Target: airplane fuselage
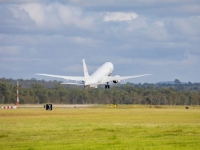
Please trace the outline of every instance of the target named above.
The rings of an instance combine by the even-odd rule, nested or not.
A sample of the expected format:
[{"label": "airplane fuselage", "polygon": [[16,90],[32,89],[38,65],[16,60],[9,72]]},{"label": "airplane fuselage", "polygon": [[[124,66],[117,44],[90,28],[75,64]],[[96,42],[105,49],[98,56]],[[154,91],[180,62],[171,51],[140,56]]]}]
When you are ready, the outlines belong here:
[{"label": "airplane fuselage", "polygon": [[104,79],[108,76],[110,76],[114,69],[114,67],[112,63],[111,62],[107,62],[105,63],[100,67],[90,76],[89,81],[86,81],[85,84],[86,87],[96,88],[98,85],[99,84],[103,83]]}]

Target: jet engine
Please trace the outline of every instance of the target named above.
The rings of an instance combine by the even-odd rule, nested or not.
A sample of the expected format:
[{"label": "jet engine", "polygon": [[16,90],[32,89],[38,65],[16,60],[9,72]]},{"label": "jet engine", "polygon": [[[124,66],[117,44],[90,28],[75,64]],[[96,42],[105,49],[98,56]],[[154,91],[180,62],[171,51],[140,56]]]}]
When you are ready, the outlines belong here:
[{"label": "jet engine", "polygon": [[[113,84],[114,82],[115,84],[119,82],[121,80],[113,80]],[[114,76],[117,77],[121,77],[118,75]]]}]

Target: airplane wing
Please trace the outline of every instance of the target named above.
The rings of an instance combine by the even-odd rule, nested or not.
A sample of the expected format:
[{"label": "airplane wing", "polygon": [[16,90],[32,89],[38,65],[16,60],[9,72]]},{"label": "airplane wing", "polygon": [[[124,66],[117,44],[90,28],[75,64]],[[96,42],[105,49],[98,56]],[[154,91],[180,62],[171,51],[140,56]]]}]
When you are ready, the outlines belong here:
[{"label": "airplane wing", "polygon": [[118,81],[122,80],[126,80],[127,79],[140,77],[144,76],[153,75],[151,74],[143,74],[143,75],[129,76],[121,76],[123,77],[117,76],[108,76],[102,81],[105,83],[110,82],[114,80]]},{"label": "airplane wing", "polygon": [[84,81],[86,79],[84,77],[78,76],[62,76],[58,75],[44,74],[38,74],[36,73],[35,75],[47,76],[51,77],[60,78],[68,80],[80,81]]}]

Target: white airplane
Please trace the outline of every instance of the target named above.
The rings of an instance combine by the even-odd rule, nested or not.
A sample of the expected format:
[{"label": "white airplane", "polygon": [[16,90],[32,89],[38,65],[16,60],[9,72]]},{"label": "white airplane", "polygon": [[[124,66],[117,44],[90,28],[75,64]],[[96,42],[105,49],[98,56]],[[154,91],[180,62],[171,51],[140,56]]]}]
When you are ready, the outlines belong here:
[{"label": "white airplane", "polygon": [[112,63],[111,62],[107,62],[105,63],[100,67],[90,76],[88,72],[86,64],[84,58],[83,60],[83,64],[84,76],[62,76],[58,75],[44,74],[35,74],[38,75],[47,76],[52,77],[66,79],[68,82],[68,80],[81,81],[80,83],[60,83],[63,84],[67,84],[80,85],[84,85],[84,87],[95,88],[97,88],[99,84],[100,85],[105,84],[105,88],[108,89],[110,88],[109,82],[117,83],[121,80],[125,80],[127,79],[140,77],[144,76],[153,75],[151,74],[147,74],[132,76],[125,76],[121,77],[118,75],[114,76],[110,76],[114,69],[114,67]]}]

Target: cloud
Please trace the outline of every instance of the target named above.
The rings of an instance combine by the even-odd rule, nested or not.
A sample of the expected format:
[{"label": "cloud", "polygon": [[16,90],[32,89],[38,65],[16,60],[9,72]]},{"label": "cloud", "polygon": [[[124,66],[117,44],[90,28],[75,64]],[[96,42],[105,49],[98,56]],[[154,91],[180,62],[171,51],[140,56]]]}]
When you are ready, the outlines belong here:
[{"label": "cloud", "polygon": [[[41,29],[53,29],[58,30],[56,29],[61,28],[67,25],[70,26],[74,26],[81,29],[92,29],[93,27],[93,23],[94,19],[92,17],[88,16],[85,17],[83,14],[82,10],[80,8],[68,5],[66,5],[59,3],[42,4],[40,3],[24,3],[26,4],[15,5],[15,7],[19,7],[21,10],[25,10],[28,14],[31,20],[33,20],[36,24],[37,27]],[[20,17],[20,11],[15,11],[13,8],[12,11],[15,17],[18,18]]]},{"label": "cloud", "polygon": [[157,41],[165,41],[169,39],[169,35],[165,25],[165,21],[163,20],[152,20],[150,21],[143,17],[143,16],[139,16],[133,21],[128,22],[127,33],[133,38],[140,38]]},{"label": "cloud", "polygon": [[[107,61],[111,61],[115,66],[114,74],[135,75],[133,74],[150,73],[157,74],[158,76],[151,76],[151,82],[174,79],[175,76],[182,76],[182,79],[187,80],[191,77],[194,80],[198,81],[200,70],[195,71],[195,67],[199,66],[200,55],[199,48],[200,36],[199,1],[176,0],[164,1],[153,0],[121,1],[118,0],[114,1],[110,0],[106,1],[94,1],[88,0],[82,1],[78,0],[62,1],[42,1],[35,0],[31,1],[17,0],[10,0],[8,1],[1,1],[0,12],[0,61],[8,64],[0,67],[1,70],[10,70],[5,67],[23,68],[23,78],[33,77],[35,72],[54,73],[68,75],[72,70],[72,75],[82,74],[82,59],[85,58],[90,70],[94,71],[98,66]],[[22,75],[21,72],[4,71],[3,77],[10,77],[14,74]],[[196,72],[191,76],[187,77],[186,72]],[[142,79],[132,80],[140,82]],[[183,73],[184,69],[186,73]]]},{"label": "cloud", "polygon": [[200,28],[199,30],[198,24],[200,24],[200,19],[197,17],[188,17],[190,18],[186,17],[188,18],[182,18],[174,20],[174,26],[178,29],[176,30],[182,34],[194,36],[200,33]]},{"label": "cloud", "polygon": [[106,13],[106,15],[104,17],[104,21],[119,21],[119,22],[123,21],[127,21],[132,20],[137,18],[139,16],[137,14],[133,12],[129,13],[119,12],[115,12],[111,13]]},{"label": "cloud", "polygon": [[[94,22],[101,16],[96,13],[89,13],[85,12],[79,7],[64,4],[60,3],[34,3],[28,2],[26,3],[17,3],[4,5],[0,7],[0,11],[2,12],[0,16],[1,20],[1,25],[7,25],[7,27],[3,27],[6,29],[0,29],[3,30],[9,30],[8,28],[12,26],[13,27],[18,30],[28,32],[33,32],[35,33],[36,31],[43,32],[50,31],[54,30],[54,32],[59,32],[63,33],[62,30],[66,30],[68,28],[76,28],[82,30],[94,30],[95,28],[95,24]],[[15,32],[17,32],[16,29]]]},{"label": "cloud", "polygon": [[30,18],[36,22],[37,26],[39,26],[39,27],[44,25],[45,18],[44,9],[42,5],[37,3],[27,3],[29,4],[24,4],[20,5],[20,9],[24,9],[29,14]]},{"label": "cloud", "polygon": [[76,7],[70,6],[68,6],[60,5],[58,9],[59,15],[61,18],[64,24],[69,25],[74,25],[79,28],[84,29],[91,29],[93,26],[94,19],[92,17],[88,16],[83,16],[82,11],[81,9]]}]

